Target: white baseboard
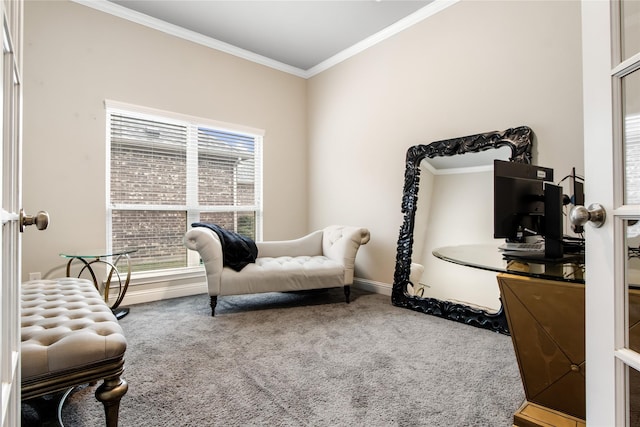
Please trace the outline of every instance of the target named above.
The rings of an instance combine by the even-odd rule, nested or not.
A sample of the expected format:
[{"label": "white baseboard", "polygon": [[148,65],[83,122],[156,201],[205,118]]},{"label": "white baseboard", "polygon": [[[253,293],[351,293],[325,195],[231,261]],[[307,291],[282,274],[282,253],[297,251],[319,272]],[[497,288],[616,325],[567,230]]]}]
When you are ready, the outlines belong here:
[{"label": "white baseboard", "polygon": [[373,281],[368,279],[354,278],[354,282],[353,286],[357,288],[365,290],[371,292],[391,296],[392,292],[392,285],[386,283]]},{"label": "white baseboard", "polygon": [[121,305],[123,306],[175,298],[200,294],[207,295],[207,288],[206,283],[192,283],[190,284],[182,284],[149,288],[130,286]]},{"label": "white baseboard", "polygon": [[[164,282],[160,281],[154,283],[138,284],[130,286],[121,305],[124,306],[180,297],[202,294],[207,295],[207,287],[203,276],[199,280],[189,283],[177,283],[169,281]],[[354,278],[353,286],[370,292],[391,296],[392,286],[386,283],[378,282],[366,279]]]}]

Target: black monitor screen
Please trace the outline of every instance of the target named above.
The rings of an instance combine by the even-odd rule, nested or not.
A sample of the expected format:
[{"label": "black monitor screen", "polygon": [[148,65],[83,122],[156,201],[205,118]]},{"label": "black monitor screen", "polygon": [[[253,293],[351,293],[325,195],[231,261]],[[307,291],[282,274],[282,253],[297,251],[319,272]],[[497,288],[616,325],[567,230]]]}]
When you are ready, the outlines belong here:
[{"label": "black monitor screen", "polygon": [[494,164],[494,238],[503,238],[514,241],[521,241],[527,236],[544,234],[544,181],[553,181],[553,169],[522,163],[496,160]]}]

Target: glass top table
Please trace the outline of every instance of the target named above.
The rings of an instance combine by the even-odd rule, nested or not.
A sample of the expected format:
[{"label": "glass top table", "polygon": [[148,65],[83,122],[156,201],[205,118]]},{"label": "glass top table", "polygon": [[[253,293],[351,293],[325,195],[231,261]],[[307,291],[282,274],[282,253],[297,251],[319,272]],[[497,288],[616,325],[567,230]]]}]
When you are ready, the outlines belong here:
[{"label": "glass top table", "polygon": [[500,273],[506,273],[531,277],[585,284],[585,271],[584,254],[580,253],[566,255],[562,260],[546,260],[541,256],[527,254],[520,256],[505,255],[495,244],[468,244],[470,245],[451,246],[438,248],[433,251],[433,255],[443,260],[462,265]]},{"label": "glass top table", "polygon": [[105,249],[98,249],[94,250],[85,250],[73,252],[68,252],[60,253],[60,256],[66,258],[77,258],[92,259],[99,258],[114,257],[132,254],[138,250],[136,249],[128,249],[112,251],[109,251]]},{"label": "glass top table", "polygon": [[[98,249],[96,250],[87,250],[59,253],[61,257],[68,259],[66,267],[66,274],[69,278],[71,274],[71,267],[74,261],[79,261],[82,265],[77,276],[80,277],[86,270],[90,275],[97,290],[102,292],[105,302],[109,303],[109,298],[111,293],[112,285],[117,283],[117,293],[115,301],[110,308],[118,320],[129,313],[129,308],[118,308],[127,291],[131,277],[131,271],[130,254],[135,253],[138,249],[126,249],[109,251],[105,249]],[[99,281],[93,268],[97,264],[102,264],[106,266],[107,276],[102,290]],[[126,265],[126,275],[124,279],[121,277],[121,273],[118,269],[118,262],[123,261]]]}]

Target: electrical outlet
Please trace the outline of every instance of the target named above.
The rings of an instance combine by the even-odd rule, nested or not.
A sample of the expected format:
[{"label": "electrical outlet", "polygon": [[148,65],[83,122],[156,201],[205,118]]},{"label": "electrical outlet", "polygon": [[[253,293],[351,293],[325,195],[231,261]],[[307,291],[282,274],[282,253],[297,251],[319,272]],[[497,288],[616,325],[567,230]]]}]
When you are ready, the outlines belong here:
[{"label": "electrical outlet", "polygon": [[42,277],[40,272],[33,272],[29,273],[29,280],[40,280]]}]

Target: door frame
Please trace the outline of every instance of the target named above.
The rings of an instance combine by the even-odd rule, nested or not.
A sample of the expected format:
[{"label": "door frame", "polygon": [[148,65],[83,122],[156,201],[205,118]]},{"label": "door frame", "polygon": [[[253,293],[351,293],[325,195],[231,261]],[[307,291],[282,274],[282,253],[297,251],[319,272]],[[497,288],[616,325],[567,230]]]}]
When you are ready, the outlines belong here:
[{"label": "door frame", "polygon": [[612,35],[620,33],[619,2],[582,0],[583,90],[585,166],[585,198],[588,203],[600,203],[607,211],[607,220],[601,228],[586,227],[587,244],[586,251],[587,278],[585,291],[586,303],[586,420],[588,425],[601,426],[627,425],[626,378],[626,366],[640,368],[640,355],[626,348],[628,336],[625,272],[627,255],[625,232],[625,219],[640,218],[640,205],[624,205],[623,191],[624,187],[623,130],[622,91],[621,76],[630,70],[630,64],[638,61],[638,55],[613,67],[615,58],[620,58],[618,38]]}]

